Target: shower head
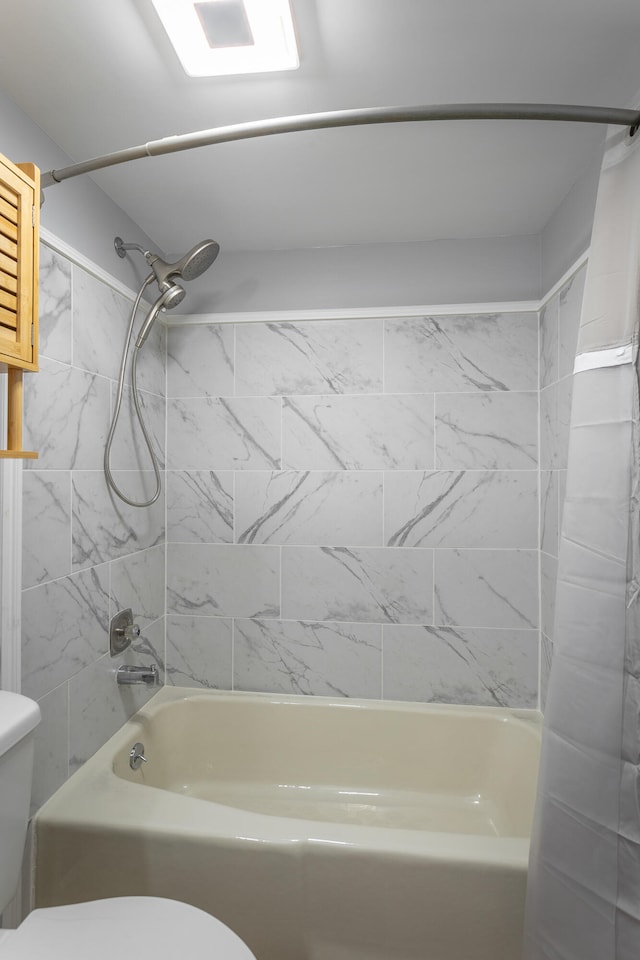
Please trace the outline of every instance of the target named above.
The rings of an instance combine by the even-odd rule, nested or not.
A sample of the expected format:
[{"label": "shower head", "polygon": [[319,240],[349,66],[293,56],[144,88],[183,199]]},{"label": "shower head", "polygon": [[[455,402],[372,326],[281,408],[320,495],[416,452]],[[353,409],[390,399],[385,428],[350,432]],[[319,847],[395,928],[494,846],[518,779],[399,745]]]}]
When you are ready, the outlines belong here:
[{"label": "shower head", "polygon": [[220,250],[219,244],[215,241],[209,239],[201,242],[192,248],[183,258],[173,265],[172,274],[174,269],[180,277],[185,280],[190,281],[197,278],[209,268],[217,257]]},{"label": "shower head", "polygon": [[160,295],[151,307],[141,327],[135,342],[135,346],[139,349],[144,344],[159,313],[162,310],[170,309],[178,305],[185,298],[185,290],[180,286],[172,281],[168,281],[163,284],[164,288]]},{"label": "shower head", "polygon": [[168,263],[158,256],[135,243],[124,243],[120,237],[115,237],[114,246],[118,257],[125,258],[127,250],[135,249],[142,253],[154,272],[145,280],[140,295],[148,284],[156,280],[160,290],[160,295],[149,310],[136,340],[136,347],[140,348],[146,340],[159,312],[177,306],[185,296],[185,289],[175,282],[175,278],[190,281],[204,273],[217,257],[221,247],[217,242],[209,239],[202,241],[195,246],[179,260],[173,263]]},{"label": "shower head", "polygon": [[142,252],[154,272],[155,277],[162,290],[164,284],[172,278],[176,277],[188,281],[194,280],[208,269],[216,258],[220,250],[219,243],[210,239],[201,241],[179,260],[173,263],[168,263],[156,254],[144,250],[140,245],[133,243],[124,243],[120,237],[116,237],[114,241],[116,252],[120,258],[125,258],[127,249],[135,249]]},{"label": "shower head", "polygon": [[219,244],[212,240],[204,240],[195,246],[179,260],[174,263],[167,263],[155,254],[145,254],[147,260],[154,272],[159,285],[171,278],[176,277],[188,281],[194,280],[208,269],[217,257],[220,249]]}]

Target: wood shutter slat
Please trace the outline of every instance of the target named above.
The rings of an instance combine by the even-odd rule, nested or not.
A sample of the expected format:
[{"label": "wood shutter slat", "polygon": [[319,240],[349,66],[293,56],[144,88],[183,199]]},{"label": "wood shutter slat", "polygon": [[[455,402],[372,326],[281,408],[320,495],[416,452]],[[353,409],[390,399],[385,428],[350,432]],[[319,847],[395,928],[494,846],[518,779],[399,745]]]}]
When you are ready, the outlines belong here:
[{"label": "wood shutter slat", "polygon": [[6,237],[0,231],[0,251],[13,259],[17,261],[18,253],[18,245],[16,241],[13,241]]},{"label": "wood shutter slat", "polygon": [[10,188],[9,185],[0,181],[0,198],[4,200],[14,208],[17,210],[18,204],[18,196],[15,191]]},{"label": "wood shutter slat", "polygon": [[14,242],[17,242],[18,236],[18,228],[17,223],[11,221],[0,214],[0,233]]}]

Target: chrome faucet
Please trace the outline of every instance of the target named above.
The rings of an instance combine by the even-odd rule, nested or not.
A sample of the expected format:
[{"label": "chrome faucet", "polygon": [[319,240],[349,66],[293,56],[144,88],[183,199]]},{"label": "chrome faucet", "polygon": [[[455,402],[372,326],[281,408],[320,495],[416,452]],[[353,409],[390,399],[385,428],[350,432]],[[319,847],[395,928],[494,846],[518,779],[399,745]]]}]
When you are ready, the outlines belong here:
[{"label": "chrome faucet", "polygon": [[[116,614],[112,619],[110,625],[110,653],[112,657],[119,655],[130,646],[133,641],[140,638],[141,632],[139,626],[134,623],[132,610],[129,608]],[[154,663],[148,666],[126,665],[122,664],[116,671],[116,682],[121,685],[144,684],[155,686],[158,682],[158,668]]]},{"label": "chrome faucet", "polygon": [[148,666],[124,665],[119,666],[116,672],[116,677],[117,683],[126,685],[143,683],[149,685],[156,685],[158,681],[158,669],[155,663]]}]

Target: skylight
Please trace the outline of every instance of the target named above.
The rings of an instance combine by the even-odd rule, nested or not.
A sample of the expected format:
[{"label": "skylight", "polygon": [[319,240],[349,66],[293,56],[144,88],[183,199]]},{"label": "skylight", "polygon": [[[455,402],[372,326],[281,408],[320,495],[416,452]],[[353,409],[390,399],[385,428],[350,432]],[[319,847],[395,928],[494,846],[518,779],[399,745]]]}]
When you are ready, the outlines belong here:
[{"label": "skylight", "polygon": [[151,0],[173,45],[186,73],[194,77],[256,73],[297,69],[299,60],[289,0],[189,0]]}]

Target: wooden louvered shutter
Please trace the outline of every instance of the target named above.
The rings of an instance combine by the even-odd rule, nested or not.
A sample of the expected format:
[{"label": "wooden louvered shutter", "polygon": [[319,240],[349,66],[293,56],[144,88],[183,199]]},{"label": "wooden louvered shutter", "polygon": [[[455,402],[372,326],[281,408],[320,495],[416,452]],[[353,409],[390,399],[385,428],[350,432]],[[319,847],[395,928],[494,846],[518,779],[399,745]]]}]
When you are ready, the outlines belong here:
[{"label": "wooden louvered shutter", "polygon": [[15,166],[0,154],[0,360],[23,369],[37,369],[37,293],[39,186],[39,173],[32,165]]},{"label": "wooden louvered shutter", "polygon": [[5,364],[8,372],[7,442],[8,450],[0,452],[0,457],[33,457],[37,454],[22,451],[22,370],[38,370],[38,292],[39,208],[40,204],[39,171],[33,164],[15,165],[0,154],[0,370]]}]

